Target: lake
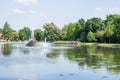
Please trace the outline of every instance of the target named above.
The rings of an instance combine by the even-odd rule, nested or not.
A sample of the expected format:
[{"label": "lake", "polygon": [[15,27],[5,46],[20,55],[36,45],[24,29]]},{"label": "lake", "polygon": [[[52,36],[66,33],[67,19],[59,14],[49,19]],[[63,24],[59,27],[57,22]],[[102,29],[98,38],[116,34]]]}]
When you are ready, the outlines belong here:
[{"label": "lake", "polygon": [[84,45],[79,47],[66,45],[55,45],[47,47],[28,47],[23,44],[0,44],[0,80],[120,80],[120,48],[111,48],[95,46],[84,46]]}]

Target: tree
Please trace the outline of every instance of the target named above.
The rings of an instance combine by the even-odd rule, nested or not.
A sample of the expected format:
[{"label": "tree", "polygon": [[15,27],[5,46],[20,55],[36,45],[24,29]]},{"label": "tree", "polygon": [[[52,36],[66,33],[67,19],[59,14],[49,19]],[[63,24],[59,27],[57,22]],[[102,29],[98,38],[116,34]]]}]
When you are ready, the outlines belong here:
[{"label": "tree", "polygon": [[95,18],[88,19],[86,23],[85,29],[88,34],[91,30],[93,33],[94,33],[100,30],[103,30],[105,26],[104,22],[101,18],[93,17]]},{"label": "tree", "polygon": [[102,30],[101,31],[97,31],[96,34],[97,43],[98,42],[102,42],[100,43],[104,42],[104,31]]},{"label": "tree", "polygon": [[19,36],[19,40],[23,40],[22,41],[26,40],[26,35],[24,30],[23,29],[19,30],[19,34],[18,32]]},{"label": "tree", "polygon": [[62,29],[62,36],[63,40],[75,40],[75,29],[76,23],[69,23],[68,25],[64,25],[64,27]]},{"label": "tree", "polygon": [[39,41],[43,40],[44,38],[44,32],[40,29],[38,29],[34,31],[35,39]]},{"label": "tree", "polygon": [[1,29],[0,27],[0,33],[4,32],[3,31],[2,27]]},{"label": "tree", "polygon": [[22,28],[24,29],[19,30],[18,35],[19,33],[19,39],[23,41],[25,40],[29,40],[31,37],[31,32],[30,28],[26,27]]},{"label": "tree", "polygon": [[108,40],[110,44],[111,40],[113,43],[114,36],[113,38],[114,32],[114,27],[115,29],[114,25],[113,21],[114,23],[114,16],[116,15],[108,15],[107,17],[106,15],[105,25],[106,23],[105,27],[106,26],[104,31],[105,33],[106,43]]},{"label": "tree", "polygon": [[67,40],[67,33],[68,27],[69,26],[65,25],[64,26],[62,29],[62,40]]},{"label": "tree", "polygon": [[90,42],[95,42],[96,41],[95,34],[94,33],[90,31],[87,36],[87,40]]},{"label": "tree", "polygon": [[3,30],[3,34],[5,38],[5,40],[8,40],[6,41],[10,40],[12,32],[14,32],[13,28],[12,30],[9,24],[8,23],[7,21],[4,25]]},{"label": "tree", "polygon": [[83,32],[85,27],[85,23],[84,19],[81,19],[76,23],[75,28],[74,35],[76,40],[83,40],[83,34],[84,36]]},{"label": "tree", "polygon": [[120,15],[115,15],[117,14],[113,15],[108,15],[106,20],[106,24],[110,33],[111,35],[112,33],[112,38],[111,36],[112,40],[110,38],[110,41],[118,43],[120,43]]},{"label": "tree", "polygon": [[115,40],[118,42],[116,43],[120,43],[120,15],[118,16],[116,16],[114,20],[114,25],[115,29],[114,27],[114,32]]},{"label": "tree", "polygon": [[106,41],[104,42],[110,43],[112,39],[111,39],[114,33],[113,32],[111,29],[107,29],[107,27],[104,31],[104,37]]},{"label": "tree", "polygon": [[26,35],[26,40],[29,40],[31,37],[31,32],[33,32],[29,29],[31,28],[25,27],[22,29],[25,31]]},{"label": "tree", "polygon": [[13,41],[18,41],[19,38],[18,33],[19,32],[13,31],[10,36],[10,40]]},{"label": "tree", "polygon": [[76,23],[72,23],[68,24],[67,37],[69,40],[75,40],[74,32],[75,30]]},{"label": "tree", "polygon": [[44,29],[44,34],[47,39],[47,40],[52,41],[56,41],[61,39],[61,30],[53,23],[49,23],[51,24],[45,24],[44,27],[45,31]]}]

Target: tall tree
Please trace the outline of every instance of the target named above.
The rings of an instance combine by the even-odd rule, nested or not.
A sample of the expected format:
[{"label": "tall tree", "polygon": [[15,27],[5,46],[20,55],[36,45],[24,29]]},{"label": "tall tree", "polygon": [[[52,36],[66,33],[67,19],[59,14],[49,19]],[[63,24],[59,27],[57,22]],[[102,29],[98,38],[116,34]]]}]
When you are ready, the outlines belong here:
[{"label": "tall tree", "polygon": [[85,35],[81,32],[84,32],[85,24],[85,20],[83,19],[81,19],[76,23],[75,28],[74,35],[76,40],[84,40],[81,38]]},{"label": "tall tree", "polygon": [[47,39],[47,40],[52,41],[60,40],[61,38],[61,30],[53,23],[49,23],[51,24],[45,24],[44,27],[45,31],[44,29],[44,34]]},{"label": "tall tree", "polygon": [[120,15],[116,15],[113,23],[114,23],[114,34],[115,40],[118,42],[116,43],[120,43]]},{"label": "tall tree", "polygon": [[[111,34],[113,35],[109,36],[110,38],[109,39],[110,41],[118,43],[120,43],[120,15],[115,14],[113,15],[108,15],[106,20],[106,24],[108,28],[110,34]],[[112,39],[113,40],[111,40],[111,39]]]},{"label": "tall tree", "polygon": [[78,24],[74,23],[69,23],[68,25],[64,25],[64,27],[62,29],[62,34],[63,40],[75,40],[75,34],[77,35],[76,31],[75,33],[76,28],[76,25]]},{"label": "tall tree", "polygon": [[62,40],[67,40],[67,33],[68,27],[69,26],[65,25],[64,26],[62,29]]},{"label": "tall tree", "polygon": [[12,29],[11,28],[9,24],[8,23],[7,21],[4,25],[3,30],[3,34],[5,38],[5,40],[8,40],[6,41],[10,40],[10,37],[12,33],[14,30]]}]

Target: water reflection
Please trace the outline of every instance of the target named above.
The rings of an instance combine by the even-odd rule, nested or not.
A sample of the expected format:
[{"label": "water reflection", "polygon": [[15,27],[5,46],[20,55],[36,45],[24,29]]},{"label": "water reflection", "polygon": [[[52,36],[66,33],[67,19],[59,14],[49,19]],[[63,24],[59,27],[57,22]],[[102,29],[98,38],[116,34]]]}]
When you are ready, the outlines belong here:
[{"label": "water reflection", "polygon": [[63,52],[67,52],[63,55],[65,55],[65,58],[66,56],[69,60],[77,62],[80,67],[85,67],[87,65],[88,68],[97,69],[102,69],[103,67],[107,69],[109,72],[120,73],[120,50],[119,48],[109,48],[105,47],[93,46],[80,46],[82,47],[78,47],[73,49],[68,49]]},{"label": "water reflection", "polygon": [[[31,77],[36,80],[40,74],[40,76],[44,76],[40,78],[45,78],[46,75],[50,75],[55,76],[56,74],[64,76],[64,74],[70,74],[73,76],[74,74],[74,78],[69,76],[69,78],[67,77],[68,75],[64,77],[67,80],[71,79],[74,80],[74,79],[79,80],[79,77],[82,77],[88,75],[93,75],[94,79],[92,78],[90,79],[95,80],[99,77],[99,75],[103,76],[98,79],[99,80],[104,80],[105,77],[106,79],[106,75],[110,74],[112,74],[108,76],[114,77],[114,75],[119,75],[120,73],[120,49],[118,48],[111,48],[95,46],[84,46],[68,48],[65,46],[53,46],[48,48],[30,47],[26,47],[20,44],[17,44],[17,46],[8,44],[2,44],[0,48],[0,54],[1,52],[0,59],[0,70],[4,72],[8,72],[12,70],[10,69],[14,70],[14,72],[10,74],[11,73],[6,73],[3,75],[2,73],[0,73],[1,74],[3,78],[6,74],[10,75],[6,77],[17,77],[18,78],[28,79]],[[51,80],[63,80],[61,79],[57,79],[54,77],[52,77]],[[89,80],[89,78],[86,79],[86,77],[82,79],[85,80]],[[108,79],[105,80],[113,80],[108,78]],[[41,79],[44,80],[50,80],[48,79]],[[10,68],[6,70],[7,67],[9,67]],[[96,76],[96,71],[98,75]],[[34,74],[29,74],[29,73],[33,73]],[[116,77],[119,78],[120,78],[120,76]],[[115,77],[114,80],[117,80]],[[50,77],[51,76],[47,77],[50,78]],[[83,71],[85,70],[86,72]],[[85,75],[82,74],[84,73]],[[2,77],[0,76],[0,78]]]},{"label": "water reflection", "polygon": [[10,44],[1,44],[0,47],[0,51],[3,55],[7,57],[11,55],[12,51],[12,46],[11,48]]},{"label": "water reflection", "polygon": [[55,59],[59,57],[60,55],[61,50],[57,49],[58,50],[54,50],[52,53],[48,53],[47,52],[46,57],[49,58]]}]

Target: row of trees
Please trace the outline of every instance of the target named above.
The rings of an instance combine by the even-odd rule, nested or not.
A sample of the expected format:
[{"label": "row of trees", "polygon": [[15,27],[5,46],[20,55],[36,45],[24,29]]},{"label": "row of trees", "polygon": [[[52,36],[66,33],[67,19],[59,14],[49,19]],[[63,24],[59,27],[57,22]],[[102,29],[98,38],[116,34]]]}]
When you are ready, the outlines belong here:
[{"label": "row of trees", "polygon": [[[61,29],[53,23],[43,25],[44,29],[44,31],[43,31],[40,29],[34,30],[34,36],[36,40],[40,41],[44,40],[45,36],[46,37],[48,41],[66,40],[77,40],[87,42],[98,42],[105,43],[103,42],[108,43],[120,43],[120,15],[114,14],[116,15],[110,15],[106,16],[106,18],[105,20],[101,20],[103,19],[96,17],[92,17],[94,18],[88,19],[86,22],[84,19],[80,19],[79,21],[74,23],[70,23],[66,25]],[[31,38],[32,30],[31,31],[29,27],[24,27],[24,28],[19,30],[18,32],[12,29],[8,23],[7,21],[4,25],[3,30],[1,27],[0,32],[2,32],[5,38],[5,40],[9,40],[13,41],[20,40],[24,41],[25,40],[29,40]]]},{"label": "row of trees", "polygon": [[110,15],[106,16],[106,19],[105,20],[101,20],[103,19],[96,17],[92,17],[94,18],[88,19],[86,22],[84,19],[80,19],[78,22],[74,23],[69,23],[69,24],[64,26],[62,30],[62,40],[78,40],[86,42],[93,42],[108,43],[120,43],[120,15],[114,14],[116,15]]}]

